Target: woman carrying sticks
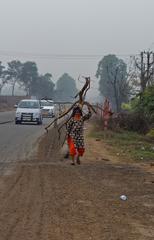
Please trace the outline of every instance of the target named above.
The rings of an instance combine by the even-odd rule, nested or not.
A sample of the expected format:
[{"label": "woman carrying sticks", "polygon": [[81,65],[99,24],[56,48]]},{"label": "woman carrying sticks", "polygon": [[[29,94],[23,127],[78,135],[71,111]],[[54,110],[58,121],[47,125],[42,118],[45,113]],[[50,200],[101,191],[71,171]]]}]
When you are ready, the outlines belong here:
[{"label": "woman carrying sticks", "polygon": [[75,165],[75,161],[78,164],[80,164],[80,157],[82,157],[85,151],[84,142],[84,121],[89,119],[90,118],[92,114],[91,115],[90,107],[88,107],[89,113],[83,116],[83,114],[81,108],[78,106],[77,106],[73,108],[73,110],[72,115],[66,126],[67,130],[67,140],[69,148],[69,153],[71,157],[72,161],[71,165]]},{"label": "woman carrying sticks", "polygon": [[[79,98],[67,111],[56,118],[45,128],[48,133],[48,128],[52,125],[59,119],[61,119],[68,114],[73,110],[73,112],[70,118],[66,121],[58,128],[59,136],[60,138],[60,131],[64,125],[66,125],[67,131],[67,140],[69,148],[69,153],[72,159],[72,165],[75,165],[75,159],[78,165],[79,163],[80,165],[80,157],[83,156],[85,150],[84,145],[84,134],[83,129],[84,125],[84,121],[89,119],[92,115],[91,111],[95,113],[96,113],[95,109],[94,108],[89,102],[85,101],[85,99],[87,92],[90,88],[90,77],[84,77],[85,81],[86,81],[83,87],[78,93],[75,97],[75,98],[79,97]],[[82,109],[85,106],[87,106],[89,113],[83,116]]]}]

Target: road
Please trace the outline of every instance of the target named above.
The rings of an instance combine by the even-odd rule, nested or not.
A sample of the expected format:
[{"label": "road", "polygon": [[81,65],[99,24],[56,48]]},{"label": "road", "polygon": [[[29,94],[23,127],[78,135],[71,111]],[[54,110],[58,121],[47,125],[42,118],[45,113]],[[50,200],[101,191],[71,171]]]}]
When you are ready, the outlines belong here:
[{"label": "road", "polygon": [[14,119],[15,113],[14,111],[9,111],[7,112],[0,112],[0,124],[4,122],[11,121],[15,120]]},{"label": "road", "polygon": [[[0,240],[125,240],[154,240],[154,234],[153,228],[154,218],[154,208],[153,175],[146,172],[142,169],[124,162],[119,163],[119,157],[109,151],[106,145],[101,141],[89,137],[91,126],[86,124],[86,152],[82,160],[82,164],[74,166],[70,165],[70,161],[64,158],[62,153],[56,128],[52,128],[40,139],[37,156],[30,158],[25,161],[17,162],[13,169],[7,169],[7,174],[0,175]],[[11,130],[12,137],[16,138],[9,141],[14,145],[19,144],[19,150],[25,144],[27,150],[31,142],[30,136],[36,141],[37,137],[43,133],[43,128],[39,126],[16,126],[13,124],[4,125],[7,133]],[[120,196],[125,193],[128,197],[127,201],[121,201]],[[9,159],[13,159],[11,154]],[[24,135],[27,139],[23,140]]]},{"label": "road", "polygon": [[[36,147],[36,143],[40,136],[41,136],[45,133],[44,126],[52,119],[45,119],[43,120],[43,124],[42,126],[25,124],[17,125],[14,124],[14,118],[15,112],[13,111],[11,112],[6,112],[0,113],[0,164],[8,163],[21,160],[27,158],[31,155],[31,153],[35,151]],[[5,122],[9,122],[4,124],[1,124]]]}]

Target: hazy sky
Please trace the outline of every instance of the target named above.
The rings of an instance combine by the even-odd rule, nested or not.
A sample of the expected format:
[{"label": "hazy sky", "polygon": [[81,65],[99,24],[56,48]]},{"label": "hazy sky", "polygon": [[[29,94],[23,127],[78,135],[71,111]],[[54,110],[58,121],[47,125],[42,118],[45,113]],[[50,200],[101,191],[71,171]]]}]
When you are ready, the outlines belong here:
[{"label": "hazy sky", "polygon": [[[91,54],[98,55],[113,53],[120,55],[135,54],[150,47],[154,49],[154,0],[0,0],[0,60],[7,61],[14,59],[27,60],[34,60],[38,65],[40,73],[51,72],[55,78],[59,77],[63,72],[67,72],[75,78],[80,74],[87,74],[94,77],[99,59],[94,59],[57,59],[49,57],[33,57],[32,55],[50,54],[78,54],[87,55]],[[14,55],[10,52],[17,52],[15,56],[6,57],[2,56],[2,51],[6,51],[10,55]],[[32,54],[28,57],[24,56],[20,57],[18,53],[28,53]]]}]

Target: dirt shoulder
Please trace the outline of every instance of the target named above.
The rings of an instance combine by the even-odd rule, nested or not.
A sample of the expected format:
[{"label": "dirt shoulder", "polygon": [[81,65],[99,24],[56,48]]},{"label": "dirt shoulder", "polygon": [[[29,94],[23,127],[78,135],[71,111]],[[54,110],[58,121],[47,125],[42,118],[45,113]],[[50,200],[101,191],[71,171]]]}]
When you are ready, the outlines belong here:
[{"label": "dirt shoulder", "polygon": [[[0,177],[0,240],[65,240],[101,240],[150,240],[154,239],[154,176],[143,169],[128,163],[120,163],[118,156],[114,157],[113,153],[109,153],[108,147],[101,141],[97,141],[97,139],[88,137],[91,125],[86,124],[86,153],[82,161],[81,166],[71,166],[69,160],[64,159],[65,146],[61,151],[59,144],[57,130],[53,129],[40,140],[38,155],[15,166],[10,166],[3,176]],[[128,195],[127,201],[119,200],[122,194]]]},{"label": "dirt shoulder", "polygon": [[[89,158],[95,154],[96,158],[96,161],[102,161],[107,162],[111,164],[128,164],[132,166],[140,168],[150,173],[154,174],[154,141],[144,140],[143,141],[144,137],[141,136],[142,140],[141,140],[139,135],[131,133],[128,133],[128,137],[126,136],[128,132],[117,133],[118,136],[116,136],[116,133],[111,131],[100,131],[101,128],[93,124],[97,123],[95,121],[89,124],[88,123],[87,140],[87,144],[92,146],[96,146],[92,149],[90,149],[88,158]],[[145,150],[149,148],[149,152]],[[145,158],[144,160],[144,156],[145,154]]]},{"label": "dirt shoulder", "polygon": [[13,111],[15,109],[12,107],[8,107],[7,105],[3,106],[5,105],[0,105],[0,112],[2,112]]}]

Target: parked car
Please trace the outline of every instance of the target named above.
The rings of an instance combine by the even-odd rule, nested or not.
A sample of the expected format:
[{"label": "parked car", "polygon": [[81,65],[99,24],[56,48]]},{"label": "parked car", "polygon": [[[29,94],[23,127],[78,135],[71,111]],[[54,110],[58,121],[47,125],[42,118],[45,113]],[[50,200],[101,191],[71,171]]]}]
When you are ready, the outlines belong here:
[{"label": "parked car", "polygon": [[47,117],[55,117],[55,109],[54,102],[51,100],[41,100],[42,115],[44,118]]},{"label": "parked car", "polygon": [[34,122],[38,124],[42,124],[42,114],[40,102],[39,100],[25,99],[20,101],[17,107],[15,119],[15,124],[19,124],[23,122]]}]

